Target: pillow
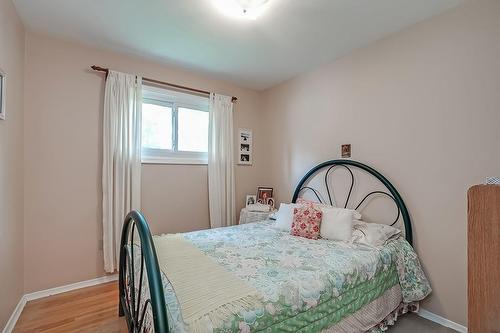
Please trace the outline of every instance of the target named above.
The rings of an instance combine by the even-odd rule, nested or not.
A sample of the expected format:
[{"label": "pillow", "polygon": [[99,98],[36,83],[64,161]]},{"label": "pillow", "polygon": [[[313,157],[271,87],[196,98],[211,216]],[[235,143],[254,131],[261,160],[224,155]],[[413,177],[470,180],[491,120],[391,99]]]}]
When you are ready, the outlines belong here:
[{"label": "pillow", "polygon": [[321,237],[327,239],[331,240],[346,241],[351,241],[353,232],[353,221],[354,211],[349,209],[345,209],[332,207],[326,207],[321,209],[322,213],[322,218],[320,232]]},{"label": "pillow", "polygon": [[[296,202],[298,203],[296,204],[312,204],[316,206],[314,207],[318,209],[327,208],[331,208],[331,207],[335,208],[346,209],[344,208],[336,207],[331,205],[315,202],[301,198],[298,198]],[[361,220],[362,216],[358,211],[351,209],[347,209],[353,211],[353,218],[356,220]]]},{"label": "pillow", "polygon": [[305,205],[299,206],[294,208],[293,217],[293,221],[291,229],[290,234],[294,236],[298,236],[316,240],[320,237],[320,227],[322,218],[322,214],[321,210],[315,208],[311,203],[310,205]]},{"label": "pillow", "polygon": [[281,203],[278,211],[275,215],[276,219],[276,223],[274,224],[274,228],[280,230],[290,232],[292,226],[293,220],[293,212],[294,208],[298,205],[294,204],[289,204]]},{"label": "pillow", "polygon": [[385,244],[388,240],[393,238],[401,234],[401,230],[388,225],[373,223],[369,223],[361,221],[354,221],[353,233],[352,240],[353,242],[375,246],[381,246]]}]

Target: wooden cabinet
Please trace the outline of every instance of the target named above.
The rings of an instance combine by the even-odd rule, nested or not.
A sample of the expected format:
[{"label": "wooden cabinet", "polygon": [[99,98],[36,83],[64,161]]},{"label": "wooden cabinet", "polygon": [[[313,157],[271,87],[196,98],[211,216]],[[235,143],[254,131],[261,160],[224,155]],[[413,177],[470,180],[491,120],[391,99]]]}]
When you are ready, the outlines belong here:
[{"label": "wooden cabinet", "polygon": [[468,194],[468,333],[500,333],[500,185],[477,185],[469,189]]}]

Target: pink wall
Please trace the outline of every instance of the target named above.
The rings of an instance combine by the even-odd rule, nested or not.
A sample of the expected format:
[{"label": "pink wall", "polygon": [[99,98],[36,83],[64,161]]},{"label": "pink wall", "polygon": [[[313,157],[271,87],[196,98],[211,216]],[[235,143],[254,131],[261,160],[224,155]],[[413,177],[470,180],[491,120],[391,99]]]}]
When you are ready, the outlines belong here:
[{"label": "pink wall", "polygon": [[0,0],[0,68],[7,74],[6,91],[6,120],[0,120],[0,328],[4,327],[13,310],[23,294],[23,155],[23,108],[24,34],[24,28],[10,0]]},{"label": "pink wall", "polygon": [[331,64],[293,79],[266,92],[266,121],[271,138],[267,147],[271,158],[270,172],[281,201],[289,200],[295,184],[308,169],[319,162],[339,157],[341,143],[353,144],[353,159],[368,163],[388,176],[400,191],[408,206],[413,219],[416,248],[434,289],[431,297],[423,303],[423,307],[455,322],[467,324],[466,193],[469,186],[483,182],[486,176],[498,175],[500,168],[499,144],[500,140],[500,1],[470,1],[457,9],[431,19],[357,51]]},{"label": "pink wall", "polygon": [[[239,207],[243,206],[245,193],[255,192],[258,184],[264,183],[263,130],[259,120],[262,116],[260,93],[227,83],[120,54],[99,50],[78,44],[34,34],[28,32],[26,60],[25,123],[25,291],[30,292],[103,276],[101,241],[101,133],[104,75],[90,71],[89,66],[95,64],[127,72],[238,97],[238,101],[235,107],[235,128],[242,127],[254,129],[256,154],[254,166],[248,167],[236,166],[236,182],[237,202]],[[143,211],[151,224],[154,232],[161,233],[202,229],[208,227],[207,175],[206,166],[144,165],[143,170]]]},{"label": "pink wall", "polygon": [[[455,10],[431,19],[357,51],[331,64],[300,76],[263,93],[240,88],[228,83],[128,56],[31,33],[26,36],[24,115],[23,121],[23,79],[24,31],[10,0],[0,0],[0,66],[10,74],[8,94],[8,120],[0,123],[0,284],[0,326],[5,322],[23,291],[30,292],[102,276],[100,159],[103,76],[87,70],[94,64],[239,97],[235,112],[235,127],[253,128],[255,140],[254,167],[236,167],[237,203],[242,207],[245,194],[255,192],[256,185],[274,185],[279,201],[289,201],[294,186],[307,169],[321,161],[337,157],[342,143],[353,143],[353,158],[370,164],[387,175],[403,195],[414,221],[415,245],[435,291],[423,307],[458,323],[466,324],[466,190],[470,185],[482,182],[485,176],[497,175],[500,165],[498,150],[500,121],[498,88],[500,84],[500,2],[493,0],[470,1]],[[155,233],[195,230],[208,227],[206,166],[145,165],[143,169],[143,209]],[[23,178],[24,182],[24,238],[23,233]]]}]

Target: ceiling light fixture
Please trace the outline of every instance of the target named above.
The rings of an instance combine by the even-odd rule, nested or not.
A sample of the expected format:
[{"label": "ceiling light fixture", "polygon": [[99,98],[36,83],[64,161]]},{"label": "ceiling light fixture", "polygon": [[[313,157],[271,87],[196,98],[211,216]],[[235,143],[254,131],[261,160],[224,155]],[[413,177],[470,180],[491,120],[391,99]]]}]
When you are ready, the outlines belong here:
[{"label": "ceiling light fixture", "polygon": [[253,20],[262,14],[268,4],[269,0],[213,0],[216,7],[224,14],[230,17],[242,19],[248,19]]}]

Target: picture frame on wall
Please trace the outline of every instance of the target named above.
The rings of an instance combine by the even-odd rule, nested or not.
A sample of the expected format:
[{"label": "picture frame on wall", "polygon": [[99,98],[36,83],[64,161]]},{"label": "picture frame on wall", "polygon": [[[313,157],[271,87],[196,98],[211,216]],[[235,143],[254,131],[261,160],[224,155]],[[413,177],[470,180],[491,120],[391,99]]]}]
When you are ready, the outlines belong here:
[{"label": "picture frame on wall", "polygon": [[344,158],[350,158],[351,156],[351,144],[344,144],[342,145],[341,146],[341,157]]},{"label": "picture frame on wall", "polygon": [[0,120],[5,120],[6,106],[6,74],[0,67]]},{"label": "picture frame on wall", "polygon": [[247,129],[239,129],[238,138],[238,165],[252,165],[253,161],[253,134],[251,130]]}]

